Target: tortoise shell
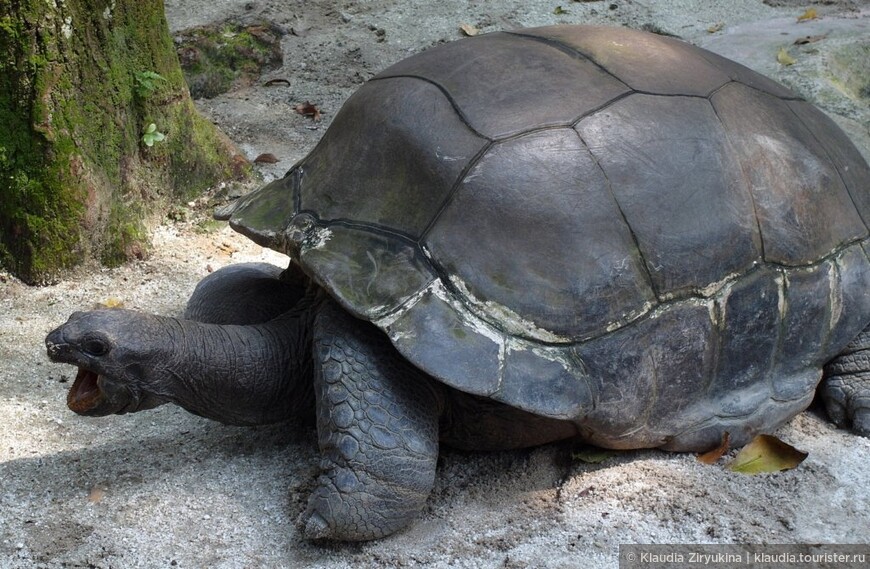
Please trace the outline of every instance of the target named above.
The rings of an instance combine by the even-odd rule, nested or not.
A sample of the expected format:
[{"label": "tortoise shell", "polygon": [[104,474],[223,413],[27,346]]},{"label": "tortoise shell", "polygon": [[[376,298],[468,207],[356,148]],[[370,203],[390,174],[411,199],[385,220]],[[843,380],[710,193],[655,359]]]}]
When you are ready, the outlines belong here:
[{"label": "tortoise shell", "polygon": [[824,365],[870,322],[867,221],[870,216],[870,169],[846,136],[828,117],[785,87],[736,63],[681,41],[625,28],[558,26],[489,34],[445,44],[401,61],[374,77],[349,98],[316,148],[282,178],[241,199],[232,214],[231,225],[262,245],[288,253],[349,312],[380,327],[409,361],[447,385],[542,415],[574,421],[591,441],[611,447],[661,446],[677,449],[716,443],[723,430],[730,430],[735,444],[757,430],[776,427],[809,404]]}]

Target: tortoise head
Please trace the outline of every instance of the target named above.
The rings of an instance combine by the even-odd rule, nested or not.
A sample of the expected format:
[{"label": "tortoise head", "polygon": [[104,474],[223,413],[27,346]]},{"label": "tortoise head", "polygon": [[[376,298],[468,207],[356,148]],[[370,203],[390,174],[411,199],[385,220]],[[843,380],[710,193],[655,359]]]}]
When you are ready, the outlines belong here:
[{"label": "tortoise head", "polygon": [[131,310],[110,309],[73,313],[66,323],[49,333],[45,340],[48,356],[53,361],[77,366],[79,370],[67,397],[67,406],[79,415],[102,416],[132,412],[153,408],[165,402],[165,399],[154,393],[154,382],[150,371],[160,356],[159,346],[165,339],[165,331],[156,317]]}]

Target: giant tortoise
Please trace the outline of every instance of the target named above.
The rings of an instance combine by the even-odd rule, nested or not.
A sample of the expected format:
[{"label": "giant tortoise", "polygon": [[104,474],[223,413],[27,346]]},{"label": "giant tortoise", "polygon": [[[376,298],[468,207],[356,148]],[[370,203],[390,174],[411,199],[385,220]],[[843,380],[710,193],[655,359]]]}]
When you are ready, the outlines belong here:
[{"label": "giant tortoise", "polygon": [[[292,264],[279,276],[254,266],[216,274],[195,293],[185,320],[120,309],[77,313],[46,338],[49,357],[81,368],[67,399],[71,409],[86,416],[133,412],[171,401],[197,414],[231,424],[262,424],[307,414],[315,416],[322,458],[320,476],[301,523],[305,537],[363,540],[385,536],[409,524],[433,487],[439,443],[471,449],[518,448],[574,437],[605,447],[698,451],[715,447],[728,431],[735,446],[781,425],[810,404],[818,386],[834,421],[865,435],[870,431],[868,226],[870,215],[870,170],[854,146],[826,115],[788,89],[730,60],[678,40],[628,29],[562,26],[494,33],[442,45],[399,62],[371,79],[346,102],[316,148],[283,177],[244,197],[218,215],[255,242],[290,255]],[[247,320],[253,306],[265,313],[264,322]]]}]

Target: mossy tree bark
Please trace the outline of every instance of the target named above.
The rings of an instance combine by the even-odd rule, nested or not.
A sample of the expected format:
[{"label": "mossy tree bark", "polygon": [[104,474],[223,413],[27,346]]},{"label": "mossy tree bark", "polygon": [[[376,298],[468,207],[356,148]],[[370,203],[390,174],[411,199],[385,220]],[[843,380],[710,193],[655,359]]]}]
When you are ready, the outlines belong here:
[{"label": "mossy tree bark", "polygon": [[[66,269],[94,256],[109,266],[143,254],[147,245],[146,220],[176,198],[187,199],[220,179],[245,175],[249,166],[211,124],[198,116],[189,97],[165,19],[162,0],[0,0],[0,262],[29,284],[54,280]],[[166,137],[148,147],[142,138],[151,123]]]}]

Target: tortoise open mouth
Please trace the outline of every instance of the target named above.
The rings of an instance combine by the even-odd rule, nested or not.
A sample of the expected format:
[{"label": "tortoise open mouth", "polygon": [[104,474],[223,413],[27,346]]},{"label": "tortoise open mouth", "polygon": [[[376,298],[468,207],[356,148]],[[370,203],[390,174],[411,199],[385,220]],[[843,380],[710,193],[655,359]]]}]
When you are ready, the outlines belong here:
[{"label": "tortoise open mouth", "polygon": [[80,367],[74,382],[67,395],[67,405],[73,411],[79,414],[86,414],[98,407],[105,401],[105,395],[99,385],[99,380],[101,376],[97,373],[83,367]]},{"label": "tortoise open mouth", "polygon": [[80,415],[95,417],[101,417],[113,414],[125,414],[153,408],[165,402],[160,398],[143,393],[133,388],[126,382],[98,372],[78,364],[78,373],[67,395],[67,405],[69,409]]}]

